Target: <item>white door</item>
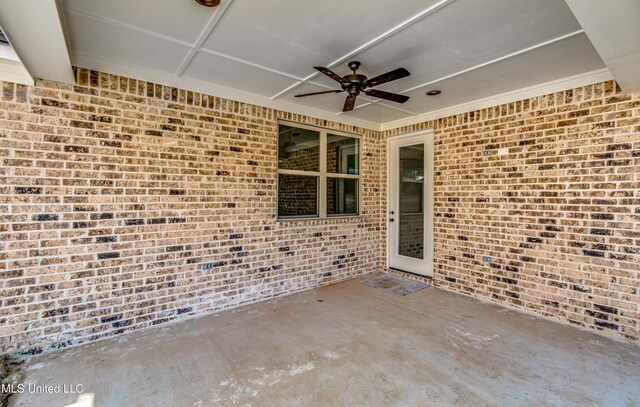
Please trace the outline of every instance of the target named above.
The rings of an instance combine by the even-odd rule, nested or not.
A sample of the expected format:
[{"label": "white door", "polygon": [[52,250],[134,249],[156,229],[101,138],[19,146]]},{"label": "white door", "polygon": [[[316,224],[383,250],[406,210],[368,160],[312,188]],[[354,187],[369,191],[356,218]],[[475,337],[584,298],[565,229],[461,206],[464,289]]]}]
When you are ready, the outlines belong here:
[{"label": "white door", "polygon": [[433,276],[433,151],[434,141],[433,132],[429,131],[406,136],[393,137],[388,140],[388,210],[387,214],[388,236],[388,263],[389,267],[425,276]]}]

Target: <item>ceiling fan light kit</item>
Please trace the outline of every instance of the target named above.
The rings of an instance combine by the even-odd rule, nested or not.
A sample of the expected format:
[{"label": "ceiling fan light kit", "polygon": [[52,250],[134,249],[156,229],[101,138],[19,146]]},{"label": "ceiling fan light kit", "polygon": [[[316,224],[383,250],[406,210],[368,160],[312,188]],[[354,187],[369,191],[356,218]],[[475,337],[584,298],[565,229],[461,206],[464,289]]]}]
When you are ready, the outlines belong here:
[{"label": "ceiling fan light kit", "polygon": [[208,7],[214,7],[219,5],[220,4],[220,0],[195,0],[197,3],[203,6]]},{"label": "ceiling fan light kit", "polygon": [[398,68],[394,70],[370,79],[364,75],[356,73],[361,64],[359,61],[350,61],[347,66],[353,71],[343,77],[325,67],[313,67],[317,70],[332,79],[340,83],[341,89],[317,92],[295,95],[295,97],[302,97],[323,94],[348,92],[343,108],[343,112],[351,111],[355,106],[357,96],[363,93],[368,96],[375,97],[399,103],[405,103],[409,98],[408,96],[372,89],[371,88],[389,82],[409,76],[410,74],[405,68]]}]

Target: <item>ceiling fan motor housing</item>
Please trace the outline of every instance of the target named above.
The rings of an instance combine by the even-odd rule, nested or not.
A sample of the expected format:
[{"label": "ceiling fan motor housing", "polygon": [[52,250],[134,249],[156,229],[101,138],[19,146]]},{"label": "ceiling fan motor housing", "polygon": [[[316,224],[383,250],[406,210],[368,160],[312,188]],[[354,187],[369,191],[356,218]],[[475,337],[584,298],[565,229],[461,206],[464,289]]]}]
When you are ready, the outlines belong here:
[{"label": "ceiling fan motor housing", "polygon": [[343,76],[344,79],[350,83],[346,84],[342,84],[342,88],[348,90],[348,94],[356,96],[360,94],[360,91],[364,90],[366,86],[364,82],[368,79],[365,75],[355,73],[359,68],[361,64],[359,61],[352,61],[348,63],[348,67],[354,72],[352,74],[348,74]]},{"label": "ceiling fan motor housing", "polygon": [[365,75],[359,74],[348,74],[344,76],[344,79],[352,83],[359,83],[363,82],[367,80],[367,78]]}]

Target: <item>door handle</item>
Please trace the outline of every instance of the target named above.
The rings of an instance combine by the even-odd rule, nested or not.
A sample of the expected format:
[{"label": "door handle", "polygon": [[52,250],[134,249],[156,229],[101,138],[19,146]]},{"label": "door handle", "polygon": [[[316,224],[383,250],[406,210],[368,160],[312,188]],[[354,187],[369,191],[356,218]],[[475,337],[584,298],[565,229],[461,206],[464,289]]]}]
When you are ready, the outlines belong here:
[{"label": "door handle", "polygon": [[391,218],[390,217],[389,222],[394,222],[394,220],[395,219]]}]

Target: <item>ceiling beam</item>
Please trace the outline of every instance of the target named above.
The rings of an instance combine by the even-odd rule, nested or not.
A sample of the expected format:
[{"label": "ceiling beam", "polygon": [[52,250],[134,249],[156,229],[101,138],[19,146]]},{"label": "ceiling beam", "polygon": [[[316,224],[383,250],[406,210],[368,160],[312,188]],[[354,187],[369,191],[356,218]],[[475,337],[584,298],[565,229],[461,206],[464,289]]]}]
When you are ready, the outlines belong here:
[{"label": "ceiling beam", "polygon": [[640,0],[617,0],[613,1],[591,0],[566,0],[569,7],[584,30],[587,36],[623,91],[630,93],[640,92],[640,26],[639,22],[640,14]]},{"label": "ceiling beam", "polygon": [[226,0],[219,5],[216,11],[212,16],[199,36],[196,42],[192,47],[188,54],[183,61],[176,72],[177,77],[182,75],[204,43],[216,26],[224,14],[231,4],[233,0]]},{"label": "ceiling beam", "polygon": [[512,58],[517,56],[555,43],[575,36],[583,33],[583,30],[579,30],[539,43],[494,59],[482,63],[465,69],[425,83],[411,87],[399,93],[405,93],[431,85],[468,73],[493,64]]},{"label": "ceiling beam", "polygon": [[55,0],[1,0],[0,5],[0,25],[7,36],[16,53],[31,76],[41,78],[68,83],[74,83],[74,78],[60,14]]},{"label": "ceiling beam", "polygon": [[216,56],[232,61],[259,69],[265,71],[273,73],[296,81],[301,79],[293,75],[258,64],[254,63],[238,58],[234,57],[221,53],[207,49],[200,49],[195,53],[200,52]]},{"label": "ceiling beam", "polygon": [[[439,78],[420,84],[397,93],[403,94],[450,79],[473,71],[496,63],[520,55],[552,44],[575,36],[585,32],[581,29],[534,45],[491,60]],[[369,104],[364,104],[354,108],[353,110],[367,106]],[[380,100],[374,100],[371,104],[380,102]]]},{"label": "ceiling beam", "polygon": [[205,26],[195,43],[193,44],[183,41],[152,31],[119,21],[97,15],[84,11],[71,8],[65,8],[66,12],[74,13],[82,16],[146,35],[158,39],[189,48],[189,51],[174,74],[180,78],[198,52],[203,52],[249,66],[274,73],[296,81],[302,80],[292,75],[257,64],[237,58],[221,53],[202,48],[203,44],[217,25],[220,20],[231,4],[233,0],[228,0],[222,2]]}]

